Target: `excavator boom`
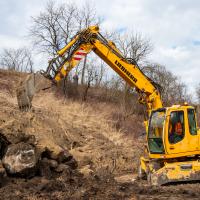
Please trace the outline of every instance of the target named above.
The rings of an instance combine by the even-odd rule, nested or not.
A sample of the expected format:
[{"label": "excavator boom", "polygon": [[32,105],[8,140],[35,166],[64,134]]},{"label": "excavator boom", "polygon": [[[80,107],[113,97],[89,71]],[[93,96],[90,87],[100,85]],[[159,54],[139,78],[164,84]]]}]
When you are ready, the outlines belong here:
[{"label": "excavator boom", "polygon": [[[160,94],[157,85],[145,75],[143,73],[139,68],[135,61],[126,59],[116,47],[114,43],[106,40],[99,32],[99,26],[92,26],[86,29],[85,29],[80,32],[62,49],[58,52],[58,56],[50,61],[47,70],[43,72],[43,76],[55,83],[57,83],[61,80],[68,75],[72,68],[76,67],[79,63],[86,55],[92,51],[108,64],[111,68],[121,76],[130,86],[135,87],[138,92],[140,96],[140,103],[144,104],[146,105],[148,114],[150,115],[151,111],[162,107],[162,103]],[[30,85],[35,82],[33,81],[34,76],[30,75],[28,79],[24,83],[19,92],[17,92],[19,106],[22,108],[26,107],[30,108],[32,99],[35,92],[43,88],[40,83],[40,87],[34,88],[36,86]]]}]

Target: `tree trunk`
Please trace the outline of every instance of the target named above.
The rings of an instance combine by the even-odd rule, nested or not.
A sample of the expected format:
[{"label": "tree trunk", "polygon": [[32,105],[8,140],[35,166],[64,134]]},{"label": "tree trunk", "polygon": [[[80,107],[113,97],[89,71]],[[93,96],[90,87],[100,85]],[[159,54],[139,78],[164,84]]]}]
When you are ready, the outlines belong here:
[{"label": "tree trunk", "polygon": [[82,69],[81,82],[82,86],[84,84],[85,72],[87,59],[87,54],[84,59],[83,68]]}]

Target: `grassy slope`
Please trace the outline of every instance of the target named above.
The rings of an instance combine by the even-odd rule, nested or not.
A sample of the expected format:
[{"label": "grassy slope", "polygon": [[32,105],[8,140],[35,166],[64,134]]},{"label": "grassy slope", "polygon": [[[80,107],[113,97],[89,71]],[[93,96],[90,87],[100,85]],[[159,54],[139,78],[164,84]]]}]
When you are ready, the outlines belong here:
[{"label": "grassy slope", "polygon": [[[133,139],[133,137],[124,133],[123,129],[116,128],[116,122],[112,117],[118,109],[115,105],[109,103],[91,102],[85,103],[78,101],[56,97],[53,91],[49,91],[41,92],[34,97],[33,104],[34,109],[32,111],[25,113],[21,113],[18,109],[14,90],[20,79],[24,77],[24,74],[0,71],[0,81],[4,83],[7,86],[0,89],[1,102],[2,108],[0,118],[0,128],[4,129],[4,132],[14,132],[12,133],[22,132],[35,135],[39,146],[46,146],[50,149],[60,147],[70,149],[70,151],[79,162],[80,169],[85,168],[85,167],[90,170],[95,170],[98,168],[106,168],[118,174],[129,172],[136,170],[138,155],[141,153],[142,145],[137,139]],[[137,131],[138,129],[138,125],[141,126],[141,122],[137,120],[136,123],[130,122]]]}]

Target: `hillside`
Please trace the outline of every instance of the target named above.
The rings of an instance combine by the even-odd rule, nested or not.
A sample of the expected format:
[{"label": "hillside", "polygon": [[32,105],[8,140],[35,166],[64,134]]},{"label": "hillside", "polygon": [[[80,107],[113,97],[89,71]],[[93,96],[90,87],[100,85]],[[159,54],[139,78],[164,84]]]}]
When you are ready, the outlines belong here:
[{"label": "hillside", "polygon": [[146,182],[136,181],[137,165],[139,157],[143,152],[144,139],[139,132],[142,127],[142,116],[133,115],[120,126],[116,126],[120,119],[115,117],[117,112],[120,117],[120,113],[117,105],[110,102],[103,102],[91,100],[84,102],[79,100],[67,99],[58,94],[56,89],[41,92],[34,97],[32,110],[28,112],[22,112],[18,110],[15,94],[16,84],[27,75],[25,74],[0,70],[0,103],[1,107],[0,116],[0,133],[9,138],[17,140],[23,135],[34,136],[36,140],[34,144],[44,149],[56,152],[60,149],[64,149],[72,155],[74,160],[77,162],[77,166],[72,170],[55,173],[48,177],[40,174],[30,178],[17,178],[8,176],[2,184],[0,191],[1,195],[0,199],[100,199],[147,199],[147,197],[153,199],[181,199],[184,197],[192,197],[198,199],[199,184],[187,184],[187,190],[185,185],[174,186],[152,187],[148,186]]}]

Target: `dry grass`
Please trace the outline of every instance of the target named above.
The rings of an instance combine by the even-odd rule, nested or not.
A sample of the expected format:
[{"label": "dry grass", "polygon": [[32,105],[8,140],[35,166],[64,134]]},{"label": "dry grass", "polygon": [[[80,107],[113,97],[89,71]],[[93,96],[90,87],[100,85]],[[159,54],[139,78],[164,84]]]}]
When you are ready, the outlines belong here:
[{"label": "dry grass", "polygon": [[[51,91],[41,92],[34,97],[33,102],[33,107],[32,111],[25,113],[20,112],[17,107],[16,97],[11,95],[0,89],[1,105],[5,105],[1,108],[0,127],[7,131],[11,131],[15,133],[19,131],[28,134],[35,135],[38,145],[42,148],[46,146],[53,151],[56,152],[63,148],[69,149],[70,151],[79,162],[79,167],[83,168],[86,166],[93,170],[100,167],[106,168],[116,173],[121,173],[125,171],[132,171],[136,169],[137,160],[142,148],[136,139],[134,140],[125,134],[123,129],[116,128],[115,121],[112,117],[114,113],[118,111],[116,106],[112,106],[112,104],[103,102],[84,103],[67,99],[59,98]],[[11,77],[9,73],[9,77],[3,76],[5,80],[9,81]],[[20,77],[15,81],[19,81]]]},{"label": "dry grass", "polygon": [[70,148],[71,148],[71,152],[80,163],[82,165],[92,164],[96,167],[100,165],[103,167],[107,167],[111,169],[114,167],[119,170],[132,170],[136,168],[136,163],[132,161],[140,154],[142,148],[137,140],[133,141],[130,137],[126,136],[122,130],[117,130],[113,125],[113,121],[110,117],[113,111],[113,107],[109,106],[104,103],[89,104],[71,100],[57,99],[53,93],[44,93],[39,95],[33,102],[35,107],[42,110],[51,111],[51,115],[54,117],[57,122],[57,124],[62,130],[62,131],[71,143]]}]

